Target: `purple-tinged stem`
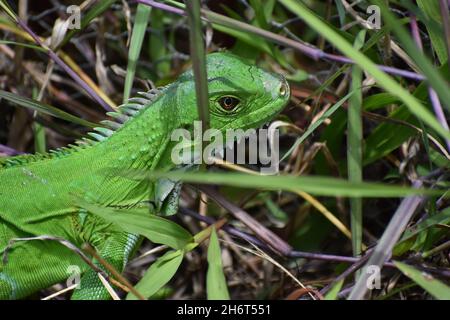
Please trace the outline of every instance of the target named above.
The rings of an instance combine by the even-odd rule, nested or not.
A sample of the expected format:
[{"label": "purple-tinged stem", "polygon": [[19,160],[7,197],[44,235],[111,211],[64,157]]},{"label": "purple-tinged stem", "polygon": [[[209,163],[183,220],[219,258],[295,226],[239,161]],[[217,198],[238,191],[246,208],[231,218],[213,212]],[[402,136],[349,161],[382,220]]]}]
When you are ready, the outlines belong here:
[{"label": "purple-tinged stem", "polygon": [[[442,126],[444,128],[448,131],[449,127],[441,104],[438,96],[433,88],[430,86],[428,87],[429,97],[430,101],[433,107],[434,112],[439,122]],[[421,39],[418,25],[416,17],[413,15],[411,15],[410,23],[412,36],[416,44],[420,51],[423,51],[423,47]],[[445,139],[446,146],[448,151],[450,151],[450,139]]]},{"label": "purple-tinged stem", "polygon": [[[449,132],[449,128],[444,112],[438,96],[434,89],[430,87],[428,88],[429,96],[434,111],[438,120],[444,129],[445,128]],[[450,151],[450,141],[449,139],[445,139],[446,147],[447,145],[447,150]]]},{"label": "purple-tinged stem", "polygon": [[57,64],[79,85],[98,103],[107,111],[114,111],[109,104],[108,104],[84,81],[78,76],[78,74],[71,69],[53,50],[44,45],[38,36],[18,17],[15,22],[32,37],[36,44],[46,49],[49,56],[53,61]]},{"label": "purple-tinged stem", "polygon": [[169,12],[174,14],[187,16],[185,15],[187,15],[185,11],[182,9],[177,8],[166,4],[150,0],[136,0],[132,2],[140,3]]},{"label": "purple-tinged stem", "polygon": [[330,283],[321,290],[320,291],[321,294],[324,295],[338,282],[346,278],[361,268],[366,261],[368,260],[369,256],[368,251],[366,254],[355,262],[348,268],[338,276]]},{"label": "purple-tinged stem", "polygon": [[[287,38],[266,30],[261,29],[240,21],[206,10],[202,9],[202,17],[204,20],[229,27],[234,27],[238,26],[243,30],[252,33],[270,40],[281,45],[287,46],[297,50],[315,60],[324,59],[342,63],[354,64],[354,61],[346,57],[332,54],[326,53],[319,49],[310,45],[306,45],[298,41]],[[383,65],[377,65],[379,69],[387,73],[404,77],[419,81],[426,79],[423,75],[413,72],[396,68]],[[178,15],[186,15],[185,10],[151,0],[136,0],[133,2],[144,4]]]},{"label": "purple-tinged stem", "polygon": [[[410,78],[416,80],[424,80],[425,78],[424,76],[411,71],[399,69],[397,68],[384,65],[377,65],[378,68],[383,71],[387,73],[396,75],[401,76],[405,78]],[[346,57],[328,53],[323,53],[322,58],[328,60],[344,63],[354,64],[354,63],[351,59]]]},{"label": "purple-tinged stem", "polygon": [[0,153],[1,153],[5,154],[9,156],[14,156],[19,155],[24,153],[22,152],[21,152],[7,146],[0,144]]}]

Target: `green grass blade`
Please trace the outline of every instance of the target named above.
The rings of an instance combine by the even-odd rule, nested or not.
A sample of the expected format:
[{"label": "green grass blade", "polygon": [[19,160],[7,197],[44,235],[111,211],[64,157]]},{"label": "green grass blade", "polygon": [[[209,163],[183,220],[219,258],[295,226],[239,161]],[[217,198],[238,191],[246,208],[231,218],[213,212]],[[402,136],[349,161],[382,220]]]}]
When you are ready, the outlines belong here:
[{"label": "green grass blade", "polygon": [[394,249],[394,254],[397,255],[403,254],[405,249],[404,244],[409,240],[426,230],[430,228],[439,224],[444,225],[448,224],[450,221],[450,208],[446,208],[440,212],[430,216],[413,227],[406,230],[396,245]]},{"label": "green grass blade", "polygon": [[298,146],[299,145],[309,137],[319,126],[337,110],[352,96],[353,92],[354,91],[352,91],[342,98],[337,102],[330,108],[316,121],[309,126],[307,130],[303,133],[301,137],[296,140],[296,141],[289,150],[285,153],[281,159],[282,160],[286,159]]},{"label": "green grass blade", "polygon": [[16,21],[17,19],[17,17],[15,13],[10,7],[5,0],[0,0],[0,6],[8,15],[13,21]]},{"label": "green grass blade", "polygon": [[46,152],[46,142],[45,127],[41,125],[41,124],[35,121],[33,125],[34,137],[34,146],[35,152],[40,153],[42,153],[41,154]]},{"label": "green grass blade", "polygon": [[193,66],[192,65],[195,81],[196,97],[199,116],[202,123],[202,129],[205,130],[209,128],[209,117],[210,119],[209,111],[207,78],[206,61],[203,35],[202,30],[200,10],[200,0],[192,0],[186,2],[186,9],[188,17],[188,22],[190,30],[190,47]]},{"label": "green grass blade", "polygon": [[[193,183],[214,184],[240,187],[245,188],[261,188],[271,190],[282,190],[294,192],[302,191],[316,195],[338,197],[401,197],[413,194],[432,194],[436,195],[443,194],[446,190],[435,190],[419,189],[375,183],[353,183],[343,179],[315,176],[303,176],[299,177],[289,175],[271,176],[236,173],[186,172],[174,171],[172,172],[160,172],[142,173],[142,178],[146,177],[152,180],[164,177],[171,179],[179,179],[184,181]],[[134,178],[139,176],[135,171],[132,174]]]},{"label": "green grass blade", "polygon": [[211,233],[207,257],[208,263],[207,280],[206,278],[207,286],[207,296],[208,300],[229,300],[230,298],[227,287],[225,276],[223,272],[221,257],[221,252],[217,234],[214,227]]},{"label": "green grass blade", "polygon": [[[34,120],[33,124],[34,138],[34,146],[35,152],[40,153],[42,154],[46,152],[46,138],[45,127],[35,120],[37,113],[38,112],[34,112],[33,115]],[[36,99],[38,95],[38,91],[35,87],[33,90],[33,99]]]},{"label": "green grass blade", "polygon": [[343,280],[338,281],[324,297],[324,300],[336,300],[338,299],[338,295],[343,285],[344,281],[344,279],[341,279]]},{"label": "green grass blade", "polygon": [[43,52],[47,52],[47,50],[39,46],[26,43],[16,42],[17,41],[0,40],[0,44],[11,45],[13,45],[21,47],[28,48],[36,50]]},{"label": "green grass blade", "polygon": [[[175,274],[179,267],[183,259],[183,250],[178,250],[176,251],[170,251],[165,254],[156,260],[147,271],[143,277],[134,288],[145,297],[148,298],[155,294],[159,290],[170,281]],[[130,293],[126,297],[127,300],[137,300],[137,297]]]},{"label": "green grass blade", "polygon": [[127,72],[124,86],[124,90],[123,99],[124,103],[129,99],[133,83],[137,65],[146,31],[151,11],[151,7],[140,4],[138,4],[136,13],[135,22],[133,27],[129,50],[128,55],[128,59]]},{"label": "green grass blade", "polygon": [[46,114],[77,124],[87,127],[91,127],[92,128],[98,126],[97,124],[84,120],[65,112],[54,107],[43,103],[14,94],[6,91],[0,90],[0,98],[2,98],[20,106],[24,107]]},{"label": "green grass blade", "polygon": [[[435,118],[433,114],[426,108],[413,96],[404,88],[391,77],[382,71],[368,58],[363,54],[353,48],[346,40],[310,11],[309,9],[299,2],[291,0],[280,0],[281,3],[304,20],[308,25],[319,33],[343,53],[362,68],[372,75],[379,85],[389,92],[399,97],[405,104],[413,114],[420,118],[428,125],[439,133],[444,138],[450,139],[450,132],[443,128]],[[439,88],[434,88],[440,93]],[[450,94],[447,87],[447,94]],[[450,101],[449,97],[446,101]]]},{"label": "green grass blade", "polygon": [[[402,125],[385,122],[376,127],[365,139],[364,165],[366,166],[391,152],[397,148],[410,137],[418,133],[416,130]],[[416,118],[410,113],[405,105],[401,105],[390,114],[389,117],[398,120],[405,121],[415,126],[419,126],[418,118]],[[428,102],[428,87],[426,82],[423,82],[414,90],[413,95],[419,100]],[[446,77],[450,76],[447,63],[439,68],[439,71],[443,73]]]},{"label": "green grass blade", "polygon": [[[363,130],[362,125],[362,70],[359,66],[352,66],[350,91],[353,92],[349,100],[347,131],[347,155],[348,177],[349,181],[356,183],[362,182],[362,134]],[[351,227],[353,254],[358,257],[362,250],[362,199],[358,197],[350,198]],[[358,50],[363,46],[366,31],[362,30],[358,34],[355,41],[355,49]]]},{"label": "green grass blade", "polygon": [[150,23],[152,31],[150,34],[150,38],[148,44],[148,50],[150,57],[151,61],[156,64],[155,69],[156,67],[157,76],[160,78],[164,78],[168,76],[170,72],[171,66],[170,60],[168,59],[169,55],[168,45],[167,43],[168,39],[165,37],[164,30],[164,22],[165,12],[161,10],[152,10],[150,18]]},{"label": "green grass blade", "polygon": [[397,261],[393,263],[397,266],[397,267],[403,274],[411,279],[433,296],[437,299],[442,300],[450,300],[450,287],[446,285],[440,281],[434,278],[429,275],[425,275],[420,271],[409,265]]}]

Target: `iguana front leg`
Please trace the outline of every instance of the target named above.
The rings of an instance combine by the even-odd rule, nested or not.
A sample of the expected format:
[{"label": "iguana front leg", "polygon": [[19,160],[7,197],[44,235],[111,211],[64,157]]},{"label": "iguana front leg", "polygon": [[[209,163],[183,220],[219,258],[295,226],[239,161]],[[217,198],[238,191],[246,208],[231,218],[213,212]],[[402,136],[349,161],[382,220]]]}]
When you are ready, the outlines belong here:
[{"label": "iguana front leg", "polygon": [[[117,233],[109,237],[99,250],[99,255],[110,264],[119,272],[122,272],[132,251],[133,251],[140,239],[140,236],[124,232],[122,233]],[[90,269],[82,276],[79,287],[74,292],[72,296],[72,300],[102,300],[111,299],[111,296],[94,270]],[[110,276],[110,273],[100,264],[96,261],[93,262]]]}]

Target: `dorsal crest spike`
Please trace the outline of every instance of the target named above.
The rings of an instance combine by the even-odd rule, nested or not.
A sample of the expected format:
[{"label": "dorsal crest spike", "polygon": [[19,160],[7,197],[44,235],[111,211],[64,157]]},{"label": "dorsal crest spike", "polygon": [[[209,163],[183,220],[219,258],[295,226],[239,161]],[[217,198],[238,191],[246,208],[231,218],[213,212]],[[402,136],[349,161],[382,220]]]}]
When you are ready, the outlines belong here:
[{"label": "dorsal crest spike", "polygon": [[129,120],[129,117],[121,113],[117,112],[107,112],[106,114],[111,117],[120,122],[120,123],[124,123]]},{"label": "dorsal crest spike", "polygon": [[107,127],[108,127],[113,130],[116,130],[120,128],[121,126],[122,125],[118,123],[113,121],[107,120],[103,120],[101,121],[100,122],[100,123]]},{"label": "dorsal crest spike", "polygon": [[93,132],[88,132],[88,135],[92,137],[96,140],[98,141],[102,141],[105,140],[106,137],[97,133]]},{"label": "dorsal crest spike", "polygon": [[[153,101],[148,99],[137,97],[133,97],[128,100],[128,103],[135,103],[139,104],[143,106],[146,106],[152,102]],[[126,106],[127,105],[123,106],[126,107]]]},{"label": "dorsal crest spike", "polygon": [[147,99],[152,101],[157,97],[158,97],[160,93],[161,93],[164,88],[160,88],[162,89],[152,89],[146,92],[138,92],[138,95],[142,96]]},{"label": "dorsal crest spike", "polygon": [[133,109],[134,110],[139,111],[144,108],[147,106],[145,106],[140,104],[132,103],[128,103],[130,104],[126,104],[120,107],[120,109],[125,108]]},{"label": "dorsal crest spike", "polygon": [[106,137],[112,136],[111,135],[115,132],[107,128],[101,127],[95,127],[94,130]]},{"label": "dorsal crest spike", "polygon": [[136,115],[139,111],[134,109],[127,106],[123,106],[125,107],[120,108],[121,113],[123,113],[124,114],[132,117]]}]

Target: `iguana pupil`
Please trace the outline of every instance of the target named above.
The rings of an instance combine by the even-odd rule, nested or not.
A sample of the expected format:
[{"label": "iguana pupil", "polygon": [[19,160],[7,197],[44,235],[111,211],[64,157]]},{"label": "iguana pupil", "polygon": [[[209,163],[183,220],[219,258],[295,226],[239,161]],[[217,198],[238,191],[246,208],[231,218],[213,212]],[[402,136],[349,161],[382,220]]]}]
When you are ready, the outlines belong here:
[{"label": "iguana pupil", "polygon": [[224,96],[226,97],[222,97],[219,101],[219,103],[224,110],[230,111],[234,109],[239,103],[239,99],[229,96]]}]

